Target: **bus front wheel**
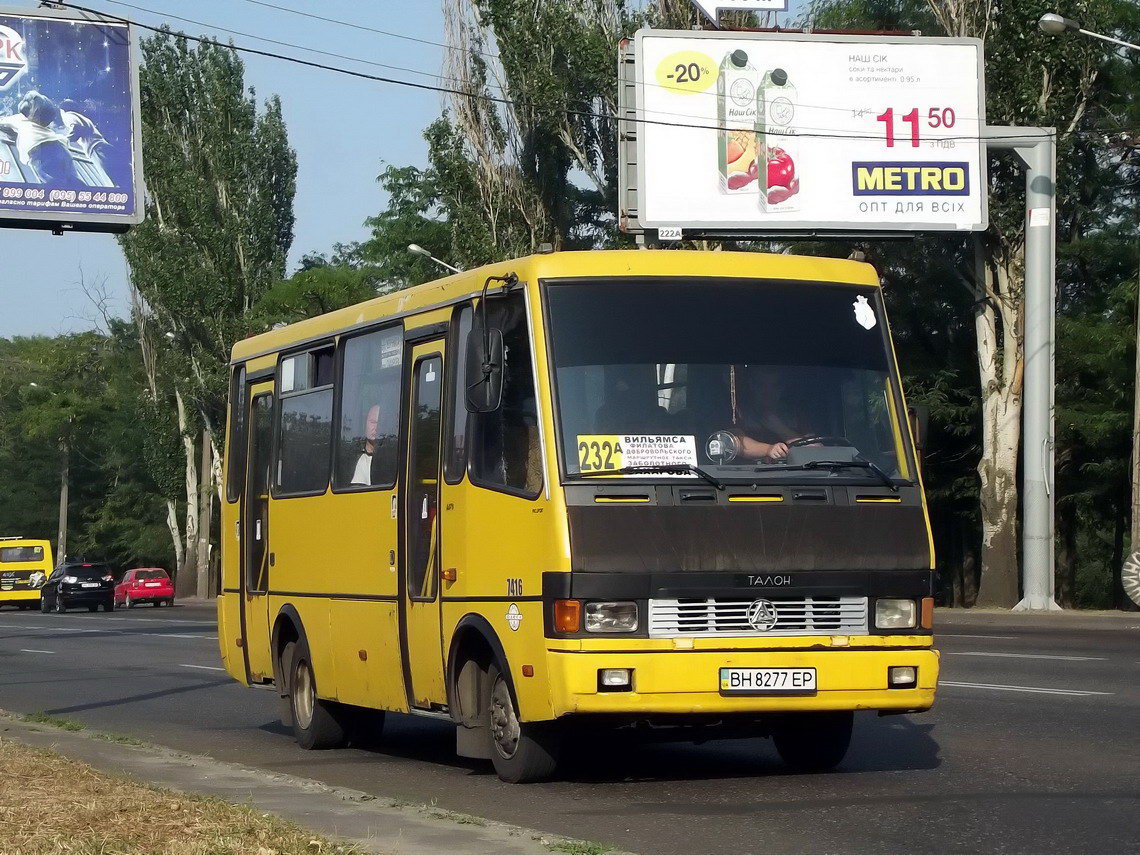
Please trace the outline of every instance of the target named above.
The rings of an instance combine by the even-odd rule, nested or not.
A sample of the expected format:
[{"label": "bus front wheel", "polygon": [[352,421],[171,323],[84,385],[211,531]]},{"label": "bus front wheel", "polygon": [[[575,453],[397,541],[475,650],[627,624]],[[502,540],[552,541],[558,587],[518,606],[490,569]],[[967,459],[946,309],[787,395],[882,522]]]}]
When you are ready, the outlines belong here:
[{"label": "bus front wheel", "polygon": [[295,739],[302,749],[317,750],[339,747],[346,742],[346,733],[333,708],[333,703],[319,699],[307,641],[302,638],[294,645],[289,673],[289,693]]},{"label": "bus front wheel", "polygon": [[509,684],[497,665],[492,663],[487,674],[485,695],[483,708],[487,717],[492,761],[500,779],[509,783],[530,783],[549,779],[556,770],[561,740],[558,725],[553,722],[521,722]]},{"label": "bus front wheel", "polygon": [[849,711],[805,713],[783,717],[772,725],[772,735],[775,746],[785,764],[796,771],[809,772],[820,772],[832,769],[842,761],[850,745],[853,727],[853,713]]}]

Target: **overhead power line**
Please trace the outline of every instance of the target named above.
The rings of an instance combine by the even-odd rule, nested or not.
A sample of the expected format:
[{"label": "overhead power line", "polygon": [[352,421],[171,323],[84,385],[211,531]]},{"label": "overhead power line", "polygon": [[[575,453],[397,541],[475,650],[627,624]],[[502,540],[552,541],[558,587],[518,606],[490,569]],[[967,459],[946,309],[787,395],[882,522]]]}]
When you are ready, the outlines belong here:
[{"label": "overhead power line", "polygon": [[[173,31],[167,27],[155,26],[72,3],[67,0],[57,0],[59,6],[93,15],[102,19],[135,26],[148,31],[197,43],[214,44],[243,53],[275,59],[306,67],[315,68],[362,79],[415,89],[475,99],[490,103],[541,111],[552,111],[579,118],[616,122],[622,121],[634,124],[705,130],[730,131],[735,129],[725,126],[669,121],[638,116],[622,117],[589,111],[519,100],[379,75],[237,44],[222,45],[215,39]],[[855,140],[879,140],[879,135],[840,133],[801,133],[796,135],[805,138]],[[939,140],[976,141],[983,138],[976,135],[941,136]],[[1019,135],[1018,139],[1056,137],[1056,130],[1039,134]],[[1081,133],[1102,133],[1098,131],[1086,131]]]},{"label": "overhead power line", "polygon": [[[260,0],[243,0],[248,3],[282,11],[310,19],[338,25],[358,30],[432,46],[438,47],[453,51],[464,52],[468,50],[443,43],[377,28],[354,22],[320,15]],[[497,54],[476,50],[481,55],[494,59],[498,58]]]}]

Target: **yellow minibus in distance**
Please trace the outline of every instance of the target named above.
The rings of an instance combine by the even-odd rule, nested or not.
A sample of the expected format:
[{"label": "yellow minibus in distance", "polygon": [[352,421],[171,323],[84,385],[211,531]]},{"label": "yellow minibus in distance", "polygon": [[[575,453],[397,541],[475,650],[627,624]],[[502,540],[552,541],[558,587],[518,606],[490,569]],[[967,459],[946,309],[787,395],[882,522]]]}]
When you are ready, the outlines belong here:
[{"label": "yellow minibus in distance", "polygon": [[653,734],[688,733],[697,725],[772,738],[786,764],[821,770],[839,764],[849,746],[854,711],[919,712],[934,703],[939,661],[932,644],[933,547],[917,456],[876,274],[866,263],[746,252],[600,251],[539,254],[460,273],[243,340],[233,347],[223,520],[223,592],[218,601],[220,650],[227,671],[242,683],[275,685],[298,743],[307,748],[328,748],[381,728],[384,711],[441,718],[455,724],[459,755],[490,759],[504,781],[533,781],[553,775],[569,726],[651,724]]},{"label": "yellow minibus in distance", "polygon": [[0,605],[12,604],[23,610],[39,607],[41,586],[53,569],[51,542],[44,540],[28,539],[21,537],[0,537]]}]

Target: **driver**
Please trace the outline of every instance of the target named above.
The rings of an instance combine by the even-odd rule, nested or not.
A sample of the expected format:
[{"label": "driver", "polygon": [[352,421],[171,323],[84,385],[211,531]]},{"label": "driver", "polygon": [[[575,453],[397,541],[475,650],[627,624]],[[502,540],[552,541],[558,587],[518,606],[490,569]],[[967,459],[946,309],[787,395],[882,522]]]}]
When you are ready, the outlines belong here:
[{"label": "driver", "polygon": [[785,378],[775,368],[768,366],[747,366],[741,373],[742,382],[738,385],[737,406],[740,430],[736,432],[741,456],[751,459],[783,460],[788,456],[788,444],[812,432],[805,429],[800,415],[791,399]]}]

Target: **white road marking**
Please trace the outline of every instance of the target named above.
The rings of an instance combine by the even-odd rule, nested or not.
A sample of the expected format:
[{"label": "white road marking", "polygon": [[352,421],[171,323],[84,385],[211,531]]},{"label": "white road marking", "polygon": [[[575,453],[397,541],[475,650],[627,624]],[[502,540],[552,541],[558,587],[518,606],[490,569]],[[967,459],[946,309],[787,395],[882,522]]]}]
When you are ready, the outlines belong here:
[{"label": "white road marking", "polygon": [[24,624],[0,624],[0,628],[13,628],[41,632],[78,633],[110,635],[148,636],[162,638],[173,638],[217,640],[217,636],[200,634],[196,635],[171,633],[143,632],[117,628],[109,629],[49,626]]},{"label": "white road marking", "polygon": [[1013,686],[1007,685],[949,681],[939,680],[939,686],[945,686],[984,689],[989,690],[1071,696],[1104,696],[1113,695],[1116,693],[1085,690],[1074,690],[1039,687]]},{"label": "white road marking", "polygon": [[1106,657],[1073,656],[1063,655],[1030,654],[991,652],[953,651],[943,651],[943,655],[989,657],[1069,661],[1107,661]]},{"label": "white road marking", "polygon": [[20,652],[36,653],[43,654],[53,654],[57,652],[55,651],[45,650],[31,649],[20,649]]},{"label": "white road marking", "polygon": [[217,671],[225,671],[226,669],[222,667],[179,663],[179,666],[188,668],[197,669]]}]

